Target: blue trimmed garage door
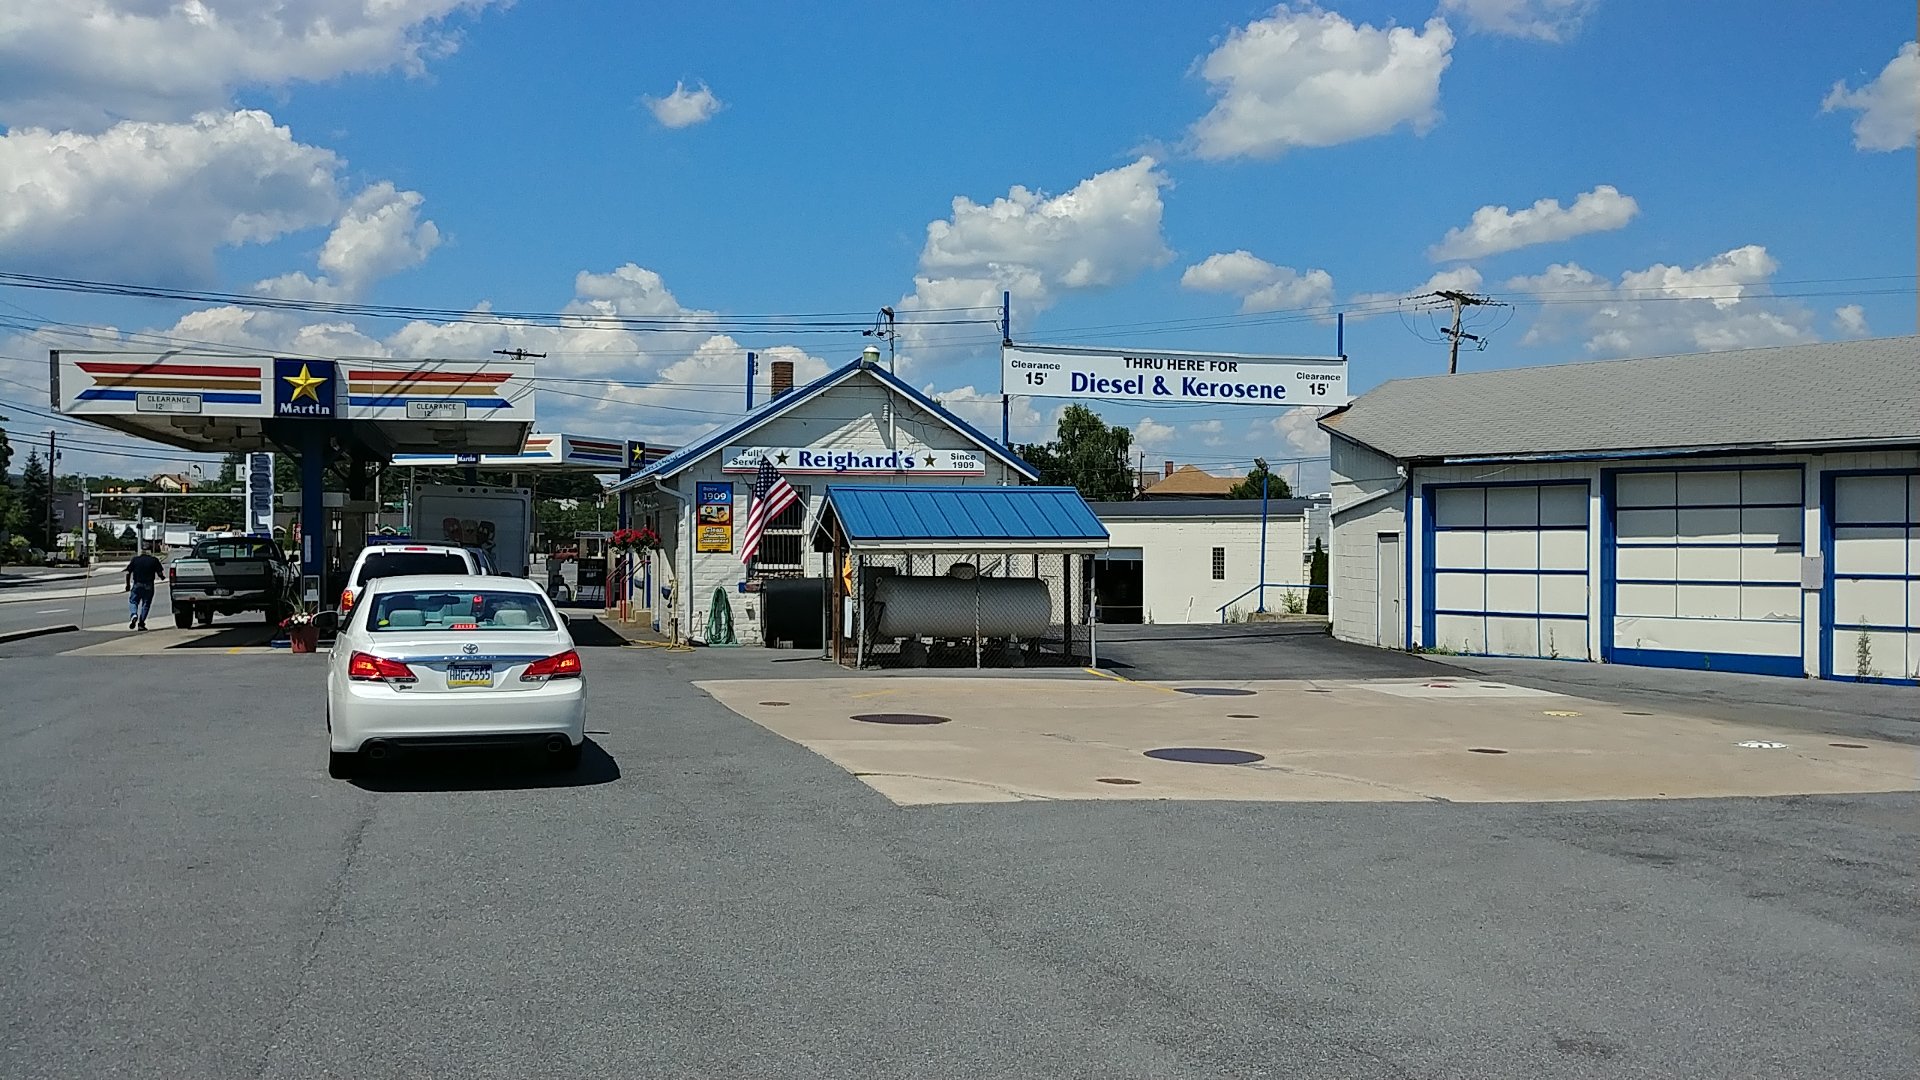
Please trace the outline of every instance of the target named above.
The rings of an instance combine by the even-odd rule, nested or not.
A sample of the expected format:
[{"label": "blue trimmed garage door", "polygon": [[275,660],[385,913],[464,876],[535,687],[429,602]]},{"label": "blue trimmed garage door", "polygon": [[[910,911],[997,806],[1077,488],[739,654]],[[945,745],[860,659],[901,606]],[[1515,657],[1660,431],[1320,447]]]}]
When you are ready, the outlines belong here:
[{"label": "blue trimmed garage door", "polygon": [[1464,653],[1588,659],[1588,485],[1582,481],[1567,483],[1428,488],[1429,531],[1425,642]]},{"label": "blue trimmed garage door", "polygon": [[1803,549],[1803,479],[1799,467],[1625,472],[1613,473],[1610,660],[1617,663],[1790,675],[1804,674],[1800,578]]},{"label": "blue trimmed garage door", "polygon": [[1920,473],[1831,476],[1830,597],[1827,619],[1829,674],[1891,680],[1920,680]]}]

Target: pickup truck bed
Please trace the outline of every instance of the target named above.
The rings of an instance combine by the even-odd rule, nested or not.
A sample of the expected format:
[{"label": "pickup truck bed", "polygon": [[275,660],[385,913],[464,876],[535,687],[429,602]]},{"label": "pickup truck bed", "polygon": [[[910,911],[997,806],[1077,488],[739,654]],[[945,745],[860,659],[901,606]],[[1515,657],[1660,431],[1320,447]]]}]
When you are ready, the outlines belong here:
[{"label": "pickup truck bed", "polygon": [[185,556],[173,560],[168,573],[169,597],[176,625],[185,629],[197,620],[202,626],[210,623],[215,615],[259,610],[267,623],[278,624],[290,607],[298,576],[276,543],[267,539],[242,538],[202,540]]}]

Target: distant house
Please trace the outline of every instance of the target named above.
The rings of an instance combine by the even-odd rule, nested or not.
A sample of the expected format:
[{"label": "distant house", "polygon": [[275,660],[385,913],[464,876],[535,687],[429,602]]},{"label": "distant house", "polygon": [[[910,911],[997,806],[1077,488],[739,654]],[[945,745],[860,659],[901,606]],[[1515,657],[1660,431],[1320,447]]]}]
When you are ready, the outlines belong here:
[{"label": "distant house", "polygon": [[1205,472],[1192,465],[1178,466],[1170,461],[1165,464],[1164,475],[1141,492],[1141,499],[1226,499],[1242,478],[1223,478]]},{"label": "distant house", "polygon": [[185,476],[177,474],[157,474],[151,478],[151,484],[161,492],[174,493],[181,493],[190,490],[191,484]]}]

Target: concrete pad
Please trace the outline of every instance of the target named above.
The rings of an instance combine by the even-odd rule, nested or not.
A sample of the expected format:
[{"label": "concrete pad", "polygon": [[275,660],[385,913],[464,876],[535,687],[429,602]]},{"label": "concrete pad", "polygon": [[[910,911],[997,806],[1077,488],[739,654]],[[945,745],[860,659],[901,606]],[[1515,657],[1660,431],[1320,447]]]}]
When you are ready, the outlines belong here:
[{"label": "concrete pad", "polygon": [[[1829,738],[1780,728],[1636,709],[1478,679],[1144,683],[1113,679],[911,677],[892,680],[883,689],[867,678],[716,680],[694,684],[733,711],[825,757],[900,805],[1054,799],[1310,801],[1546,801],[1763,796],[1920,790],[1920,756],[1910,747],[1879,740]],[[1258,753],[1264,759],[1242,765],[1197,764],[1144,757],[1146,750],[1181,747],[1220,748]],[[903,712],[947,718],[934,725],[855,722],[852,715]],[[1253,691],[1245,696],[1202,696],[1182,692],[1197,687]],[[1782,749],[1743,749],[1743,740],[1786,743]]]}]

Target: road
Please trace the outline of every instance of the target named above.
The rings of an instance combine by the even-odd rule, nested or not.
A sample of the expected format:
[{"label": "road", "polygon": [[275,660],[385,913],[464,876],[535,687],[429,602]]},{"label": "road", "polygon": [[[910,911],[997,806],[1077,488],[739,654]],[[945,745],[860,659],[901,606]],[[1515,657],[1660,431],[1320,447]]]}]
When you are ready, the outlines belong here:
[{"label": "road", "polygon": [[[31,570],[11,567],[0,585],[0,633],[53,625],[70,624],[83,627],[124,625],[128,615],[121,567],[104,565],[83,579],[78,570]],[[167,591],[163,583],[157,592],[149,624],[164,621],[170,624],[170,610],[167,606]]]},{"label": "road", "polygon": [[1096,1077],[1589,1078],[1911,1077],[1919,1052],[1913,851],[1920,836],[1920,799],[1909,795],[1543,804],[1052,802],[899,808],[829,762],[722,708],[689,682],[744,673],[838,674],[818,661],[757,650],[590,651],[592,746],[582,773],[564,782],[493,758],[458,758],[348,784],[324,778],[319,659],[279,654],[82,657],[44,641],[0,647],[0,955],[0,1077]]}]

